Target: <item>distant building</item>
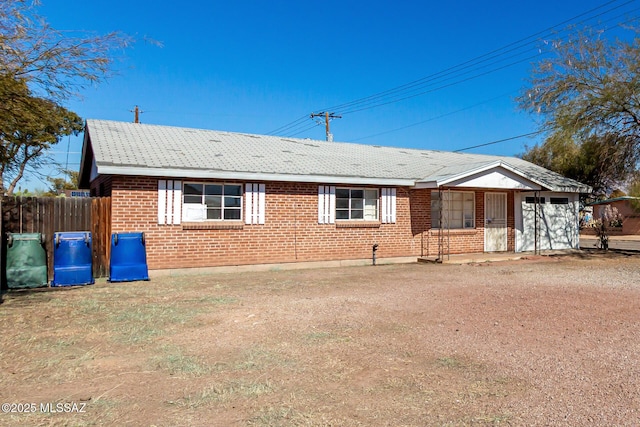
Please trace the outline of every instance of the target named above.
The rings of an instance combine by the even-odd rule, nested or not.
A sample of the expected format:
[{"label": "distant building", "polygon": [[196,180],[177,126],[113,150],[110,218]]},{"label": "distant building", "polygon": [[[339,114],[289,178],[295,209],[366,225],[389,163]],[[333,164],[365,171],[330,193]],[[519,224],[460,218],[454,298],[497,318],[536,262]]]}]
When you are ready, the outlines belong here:
[{"label": "distant building", "polygon": [[617,209],[618,213],[623,217],[622,222],[622,226],[618,233],[625,235],[631,235],[640,234],[640,211],[634,208],[632,204],[632,200],[640,200],[638,197],[624,196],[621,197],[613,198],[592,203],[588,206],[593,206],[593,219],[600,219],[603,210],[607,205]]},{"label": "distant building", "polygon": [[65,196],[68,197],[91,197],[90,190],[82,190],[76,189],[78,190],[65,190]]}]

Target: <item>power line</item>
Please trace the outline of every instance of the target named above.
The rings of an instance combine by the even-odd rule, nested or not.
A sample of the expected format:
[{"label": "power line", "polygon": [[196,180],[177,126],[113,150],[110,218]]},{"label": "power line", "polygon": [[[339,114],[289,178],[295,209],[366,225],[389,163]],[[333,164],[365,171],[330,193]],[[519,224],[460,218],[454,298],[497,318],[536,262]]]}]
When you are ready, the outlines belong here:
[{"label": "power line", "polygon": [[345,115],[374,108],[413,98],[440,90],[462,83],[487,75],[500,70],[505,69],[523,62],[529,61],[540,56],[542,54],[538,54],[513,62],[507,64],[472,76],[433,88],[428,89],[423,91],[387,101],[377,103],[373,105],[365,106],[361,108],[350,110],[341,113]]},{"label": "power line", "polygon": [[508,141],[525,137],[537,135],[543,132],[541,131],[535,131],[537,132],[533,132],[519,135],[494,141],[464,148],[456,150],[452,150],[452,152],[458,152],[465,151],[476,148],[492,145],[499,143]]},{"label": "power line", "polygon": [[515,93],[518,91],[511,91],[488,99],[484,100],[469,106],[445,113],[432,117],[400,127],[385,131],[350,140],[349,142],[354,142],[386,134],[395,132],[420,125],[429,122],[465,111],[479,106]]},{"label": "power line", "polygon": [[[439,86],[434,89],[425,90],[430,86],[438,84],[444,81],[451,80],[461,76],[466,75],[521,55],[527,52],[522,52],[516,53],[507,57],[501,57],[517,49],[511,49],[498,55],[494,55],[483,59],[474,63],[474,64],[450,68],[449,71],[443,74],[439,73],[434,74],[434,77],[413,86],[410,90],[404,89],[399,90],[386,97],[380,97],[366,101],[359,102],[353,105],[362,105],[361,107],[339,112],[346,115],[350,113],[362,111],[413,98],[419,96],[474,79],[539,57],[546,53],[539,49],[535,55],[494,68],[482,73],[476,74],[470,77],[455,81],[450,84]],[[500,58],[492,62],[481,66],[479,65],[495,58]],[[620,18],[621,14],[611,19],[611,20]],[[528,45],[537,42],[533,41],[526,44]],[[470,70],[463,72],[462,71],[470,68]],[[607,10],[607,13],[615,9]],[[634,9],[634,12],[640,9]],[[630,3],[632,0],[624,4]]]},{"label": "power line", "polygon": [[[340,110],[344,108],[364,103],[369,103],[373,100],[405,92],[409,89],[413,89],[431,81],[439,79],[455,72],[476,66],[489,60],[499,57],[537,42],[537,37],[541,35],[546,34],[557,28],[565,25],[577,19],[617,2],[619,0],[611,0],[611,1],[582,13],[543,30],[494,50],[438,72],[406,84],[369,96],[352,101],[326,108],[332,110]],[[578,23],[579,24],[611,12],[635,1],[636,0],[629,0],[624,3],[604,11]],[[397,101],[403,100],[408,98],[402,98]],[[390,102],[384,102],[383,106]],[[526,40],[530,40],[523,44]]]},{"label": "power line", "polygon": [[308,115],[304,115],[293,121],[288,124],[282,126],[267,133],[267,135],[271,135],[276,134],[276,133],[285,131],[293,127],[296,127],[299,123],[304,122],[306,122]]},{"label": "power line", "polygon": [[303,133],[316,127],[320,125],[320,123],[314,123],[314,124],[301,130],[294,134],[289,135],[292,137],[293,137]]},{"label": "power line", "polygon": [[[558,28],[588,15],[593,15],[575,24],[582,24],[621,8],[635,1],[630,0],[594,15],[592,13],[608,7],[619,0],[612,0],[605,3],[548,28],[462,63],[422,78],[394,88],[352,101],[334,106],[327,109],[338,110],[342,114],[349,114],[398,102],[468,81],[506,68],[539,56],[543,54],[541,50],[535,55],[497,67],[445,85],[440,84],[448,80],[453,80],[465,75],[471,74],[480,70],[527,53],[517,51],[539,41],[537,37],[541,35],[555,35],[548,33]],[[293,132],[297,135],[314,127],[304,127],[305,115],[268,133],[273,134],[288,131]],[[510,52],[517,52],[507,57],[503,57]],[[441,85],[434,88],[426,89],[437,84]],[[567,28],[554,36],[568,31]],[[481,66],[480,65],[489,61],[493,61]]]},{"label": "power line", "polygon": [[327,111],[319,113],[311,113],[309,118],[313,119],[316,117],[323,117],[325,118],[326,140],[326,141],[330,142],[333,141],[333,136],[330,132],[330,119],[342,118],[342,116],[341,115],[337,115],[332,112],[330,113]]}]

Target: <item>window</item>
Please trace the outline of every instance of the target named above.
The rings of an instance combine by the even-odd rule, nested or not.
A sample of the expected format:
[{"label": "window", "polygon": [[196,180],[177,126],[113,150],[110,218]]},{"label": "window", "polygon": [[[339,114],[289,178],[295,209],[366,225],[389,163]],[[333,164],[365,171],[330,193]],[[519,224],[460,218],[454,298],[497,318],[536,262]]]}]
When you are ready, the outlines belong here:
[{"label": "window", "polygon": [[[462,229],[475,228],[475,198],[473,192],[454,192],[444,191],[441,193],[435,191],[431,193],[431,210],[432,228],[441,228],[458,229]],[[440,219],[440,213],[441,209],[443,218],[442,225]],[[443,197],[440,201],[440,193]]]},{"label": "window", "polygon": [[569,199],[565,197],[550,197],[550,203],[553,204],[560,204],[565,205],[569,204]]},{"label": "window", "polygon": [[242,185],[236,184],[185,183],[183,188],[184,218],[185,221],[221,220],[241,220],[242,204]]},{"label": "window", "polygon": [[530,204],[538,203],[539,204],[545,204],[546,200],[546,198],[544,197],[526,197],[525,199],[525,203]]},{"label": "window", "polygon": [[339,188],[335,188],[335,220],[360,220],[373,221],[378,220],[378,189]]}]

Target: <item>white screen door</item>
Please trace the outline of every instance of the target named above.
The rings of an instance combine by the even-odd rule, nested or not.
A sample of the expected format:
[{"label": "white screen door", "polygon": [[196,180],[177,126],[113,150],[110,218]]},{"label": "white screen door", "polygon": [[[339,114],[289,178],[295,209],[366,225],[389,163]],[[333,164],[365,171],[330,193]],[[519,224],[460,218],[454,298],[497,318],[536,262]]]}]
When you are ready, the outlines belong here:
[{"label": "white screen door", "polygon": [[485,252],[492,252],[507,251],[507,193],[485,193]]}]

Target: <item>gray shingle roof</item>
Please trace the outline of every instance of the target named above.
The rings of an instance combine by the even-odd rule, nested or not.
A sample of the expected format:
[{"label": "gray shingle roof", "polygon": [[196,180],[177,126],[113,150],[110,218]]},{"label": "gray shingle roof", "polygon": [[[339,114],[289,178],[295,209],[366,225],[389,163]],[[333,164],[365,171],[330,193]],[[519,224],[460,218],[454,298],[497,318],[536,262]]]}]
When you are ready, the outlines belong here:
[{"label": "gray shingle roof", "polygon": [[[552,191],[589,192],[587,186],[515,157],[495,156],[322,141],[185,128],[89,119],[86,124],[85,144],[90,143],[98,174],[169,176],[188,178],[203,178],[277,180],[307,182],[413,185],[417,183],[438,183],[469,172],[498,164]],[[84,147],[82,169],[91,167],[90,159],[84,158],[91,151]]]}]

